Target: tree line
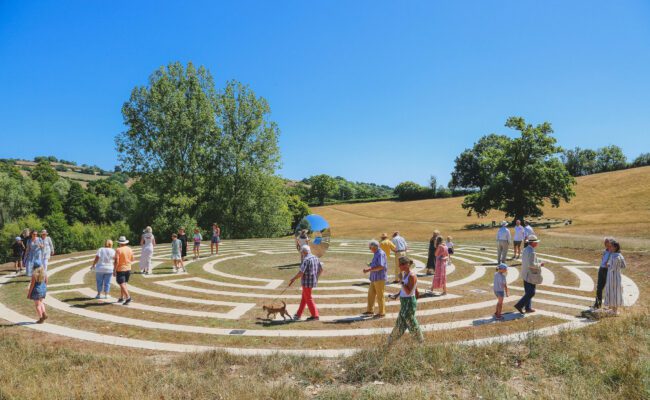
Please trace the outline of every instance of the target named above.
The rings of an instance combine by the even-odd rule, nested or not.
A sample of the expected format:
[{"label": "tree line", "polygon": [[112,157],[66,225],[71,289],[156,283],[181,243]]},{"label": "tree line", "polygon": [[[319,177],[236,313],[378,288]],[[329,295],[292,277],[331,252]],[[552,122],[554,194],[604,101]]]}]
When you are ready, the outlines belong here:
[{"label": "tree line", "polygon": [[643,153],[629,163],[621,148],[615,145],[610,145],[594,150],[577,147],[563,151],[561,158],[568,172],[573,176],[583,176],[597,173],[606,172],[650,165],[650,153]]}]

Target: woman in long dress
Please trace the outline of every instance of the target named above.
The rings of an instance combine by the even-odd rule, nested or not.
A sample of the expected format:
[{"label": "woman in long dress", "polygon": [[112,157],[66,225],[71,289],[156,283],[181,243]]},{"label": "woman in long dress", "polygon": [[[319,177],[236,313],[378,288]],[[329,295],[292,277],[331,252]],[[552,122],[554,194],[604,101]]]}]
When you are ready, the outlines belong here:
[{"label": "woman in long dress", "polygon": [[432,282],[432,286],[431,290],[438,289],[443,289],[442,296],[447,294],[446,282],[447,282],[446,276],[446,272],[447,262],[449,257],[448,250],[442,236],[438,236],[436,240],[436,250],[435,254],[436,258],[436,263],[435,274]]},{"label": "woman in long dress", "polygon": [[154,247],[156,243],[154,235],[152,233],[152,227],[146,227],[142,236],[140,244],[142,247],[139,265],[142,274],[151,274],[151,262],[153,255]]},{"label": "woman in long dress", "polygon": [[626,268],[626,263],[624,258],[620,251],[620,244],[615,240],[610,240],[610,245],[612,250],[607,265],[607,275],[604,298],[604,305],[610,309],[613,314],[618,315],[618,307],[624,306],[623,291],[621,272],[622,269]]},{"label": "woman in long dress", "polygon": [[440,236],[440,232],[437,230],[435,230],[429,242],[428,255],[426,267],[427,275],[431,275],[435,273],[436,261],[435,255],[437,238]]},{"label": "woman in long dress", "polygon": [[31,277],[35,266],[41,266],[42,264],[44,248],[45,246],[43,240],[39,238],[36,230],[31,231],[31,237],[28,241],[26,248],[25,265],[26,272],[26,276]]}]

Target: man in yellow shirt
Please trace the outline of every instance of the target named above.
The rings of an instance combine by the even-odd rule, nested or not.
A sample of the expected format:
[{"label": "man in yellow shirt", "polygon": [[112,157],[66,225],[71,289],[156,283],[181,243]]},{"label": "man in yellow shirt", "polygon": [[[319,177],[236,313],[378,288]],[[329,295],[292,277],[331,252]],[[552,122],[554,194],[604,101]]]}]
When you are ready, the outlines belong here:
[{"label": "man in yellow shirt", "polygon": [[[386,255],[386,259],[389,260],[390,258],[391,252],[395,252],[396,248],[395,244],[389,239],[387,233],[382,233],[381,238],[380,247]],[[397,261],[396,263],[395,274],[394,279],[392,283],[399,283],[399,267]]]},{"label": "man in yellow shirt", "polygon": [[132,249],[127,245],[129,241],[122,235],[118,240],[119,247],[115,252],[114,268],[113,275],[115,276],[117,284],[120,286],[121,293],[117,303],[123,303],[124,305],[128,305],[132,300],[127,288],[127,284],[129,280],[131,269],[131,264],[134,258]]}]

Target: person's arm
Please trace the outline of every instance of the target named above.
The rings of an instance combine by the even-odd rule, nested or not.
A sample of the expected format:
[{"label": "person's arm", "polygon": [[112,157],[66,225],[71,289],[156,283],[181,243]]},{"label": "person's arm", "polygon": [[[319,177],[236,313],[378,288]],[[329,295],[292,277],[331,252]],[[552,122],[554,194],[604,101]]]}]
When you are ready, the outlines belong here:
[{"label": "person's arm", "polygon": [[28,291],[27,298],[30,299],[31,297],[32,291],[34,287],[35,282],[35,278],[33,276],[31,279],[30,285]]},{"label": "person's arm", "polygon": [[414,288],[416,283],[415,278],[412,273],[409,273],[409,276],[407,284],[404,285],[405,293],[408,295],[412,295]]},{"label": "person's arm", "polygon": [[49,242],[50,248],[51,250],[50,255],[53,256],[55,255],[55,248],[52,240],[51,237],[47,236],[49,237],[47,238]]},{"label": "person's arm", "polygon": [[504,286],[505,296],[508,297],[509,297],[509,290],[507,284],[507,280],[505,283],[504,281]]},{"label": "person's arm", "polygon": [[319,264],[317,275],[317,279],[319,279],[321,275],[323,270],[322,265],[322,264],[320,261]]},{"label": "person's arm", "polygon": [[140,245],[143,246],[144,244],[144,238],[142,235],[141,238]]},{"label": "person's arm", "polygon": [[290,279],[288,286],[291,286],[294,282],[296,280],[301,278],[304,274],[302,271],[299,271],[294,277]]},{"label": "person's arm", "polygon": [[92,270],[93,268],[94,270],[99,259],[99,255],[96,255],[92,265],[90,268]]},{"label": "person's arm", "polygon": [[113,271],[113,276],[115,277],[117,272],[118,260],[118,253],[116,250],[113,261],[114,266]]}]

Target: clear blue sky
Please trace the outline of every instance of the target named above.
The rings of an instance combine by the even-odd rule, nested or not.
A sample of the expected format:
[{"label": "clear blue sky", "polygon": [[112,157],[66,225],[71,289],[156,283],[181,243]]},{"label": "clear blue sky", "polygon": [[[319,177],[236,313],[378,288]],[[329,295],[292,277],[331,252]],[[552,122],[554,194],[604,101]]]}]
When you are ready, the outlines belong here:
[{"label": "clear blue sky", "polygon": [[281,127],[282,176],[297,179],[319,173],[392,185],[408,179],[425,184],[432,173],[447,184],[455,156],[485,134],[509,132],[502,126],[508,116],[521,115],[531,122],[551,121],[561,146],[594,148],[610,144],[621,145],[629,159],[650,150],[650,2],[646,1],[359,1],[238,1],[220,2],[108,1],[14,1],[0,0],[0,158],[32,158],[37,155],[50,155],[112,169],[117,160],[113,137],[124,129],[120,109],[134,86],[145,84],[151,72],[170,61],[192,62],[209,67],[219,87],[230,78],[244,82],[270,101],[272,117]]}]

